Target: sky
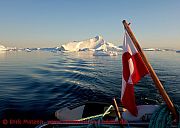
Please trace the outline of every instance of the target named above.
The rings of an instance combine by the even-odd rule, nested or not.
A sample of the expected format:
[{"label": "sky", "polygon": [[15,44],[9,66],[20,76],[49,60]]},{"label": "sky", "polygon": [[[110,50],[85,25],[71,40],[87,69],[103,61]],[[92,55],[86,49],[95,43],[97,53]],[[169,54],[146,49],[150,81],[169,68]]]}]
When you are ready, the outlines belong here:
[{"label": "sky", "polygon": [[180,0],[153,0],[149,1],[141,0],[0,0],[0,44],[10,47],[55,47],[74,40],[83,40],[95,37],[97,35],[101,35],[106,41],[111,42],[117,45],[122,45],[124,32],[124,28],[122,22],[124,19],[131,23],[131,27],[137,39],[142,47],[148,47],[171,48],[180,49]]}]

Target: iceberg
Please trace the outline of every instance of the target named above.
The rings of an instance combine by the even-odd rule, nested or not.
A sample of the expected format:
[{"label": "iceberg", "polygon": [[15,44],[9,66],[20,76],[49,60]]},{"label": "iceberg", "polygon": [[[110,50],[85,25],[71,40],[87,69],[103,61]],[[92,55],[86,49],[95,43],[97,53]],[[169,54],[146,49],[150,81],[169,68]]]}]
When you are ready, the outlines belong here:
[{"label": "iceberg", "polygon": [[14,47],[7,47],[7,51],[17,51],[21,49]]},{"label": "iceberg", "polygon": [[70,42],[61,46],[61,49],[67,51],[73,51],[71,52],[78,51],[83,51],[85,49],[96,49],[102,45],[103,45],[105,41],[103,40],[102,36],[97,36],[94,38],[82,41],[76,41]]},{"label": "iceberg", "polygon": [[[103,38],[102,36],[96,36],[96,37],[82,41],[76,41],[70,42],[66,44],[62,45],[60,49],[63,51],[71,52],[86,51],[94,51],[94,54],[92,55],[103,55],[108,56],[112,54],[113,53],[113,55],[117,55],[117,53],[114,53],[117,52],[122,51],[122,48],[120,48],[109,42],[106,42]],[[113,52],[109,52],[112,51],[113,51]]]},{"label": "iceberg", "polygon": [[19,49],[15,47],[6,47],[2,45],[0,45],[0,51],[18,51]]},{"label": "iceberg", "polygon": [[166,51],[164,49],[156,48],[143,48],[144,51]]},{"label": "iceberg", "polygon": [[7,51],[7,48],[5,46],[1,45],[0,46],[0,51]]}]

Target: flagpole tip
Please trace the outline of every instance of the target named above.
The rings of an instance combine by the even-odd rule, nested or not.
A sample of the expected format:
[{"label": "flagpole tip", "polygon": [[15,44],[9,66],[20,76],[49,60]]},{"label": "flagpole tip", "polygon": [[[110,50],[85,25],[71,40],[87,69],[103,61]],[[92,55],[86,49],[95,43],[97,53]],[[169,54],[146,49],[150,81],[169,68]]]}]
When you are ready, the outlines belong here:
[{"label": "flagpole tip", "polygon": [[123,20],[122,23],[125,23],[126,21],[127,20]]}]

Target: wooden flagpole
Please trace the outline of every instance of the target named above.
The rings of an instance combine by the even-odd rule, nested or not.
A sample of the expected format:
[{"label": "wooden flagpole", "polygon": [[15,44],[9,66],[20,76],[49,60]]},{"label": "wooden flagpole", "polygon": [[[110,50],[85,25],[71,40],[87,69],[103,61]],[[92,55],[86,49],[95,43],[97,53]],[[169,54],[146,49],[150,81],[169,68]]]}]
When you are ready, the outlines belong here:
[{"label": "wooden flagpole", "polygon": [[147,67],[152,78],[155,84],[161,95],[163,99],[167,105],[169,109],[172,113],[174,117],[174,118],[178,120],[179,116],[178,118],[177,112],[172,102],[166,92],[163,86],[157,76],[155,72],[150,64],[147,59],[144,53],[135,37],[129,26],[125,20],[123,20],[123,24],[125,29],[129,35],[133,43],[137,49],[142,58],[142,59]]},{"label": "wooden flagpole", "polygon": [[121,123],[121,116],[117,103],[115,98],[113,98],[113,103],[116,113],[118,117],[119,123]]},{"label": "wooden flagpole", "polygon": [[119,123],[122,128],[124,128],[124,127],[121,122],[121,116],[118,105],[117,104],[116,100],[117,99],[113,98],[113,103],[116,113],[116,114],[118,118]]}]

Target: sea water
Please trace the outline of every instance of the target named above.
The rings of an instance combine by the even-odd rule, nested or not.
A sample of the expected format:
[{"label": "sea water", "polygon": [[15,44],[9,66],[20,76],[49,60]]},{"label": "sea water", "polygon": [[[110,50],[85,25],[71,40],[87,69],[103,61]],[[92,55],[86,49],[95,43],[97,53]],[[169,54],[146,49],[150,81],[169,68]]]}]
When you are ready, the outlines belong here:
[{"label": "sea water", "polygon": [[[73,106],[88,101],[98,101],[111,103],[113,97],[116,97],[120,102],[122,66],[121,61],[122,52],[117,56],[93,56],[92,54],[84,52],[67,53],[43,51],[35,51],[29,52],[21,51],[17,52],[13,51],[0,53],[0,121],[7,119],[21,120],[28,119],[35,119],[46,120],[55,119],[54,113],[59,109],[70,105]],[[173,51],[168,51],[164,52],[160,51],[145,52],[148,59],[158,76],[173,103],[179,105],[180,105],[180,54]],[[163,101],[150,76],[148,75],[140,81],[135,87],[136,100],[137,104],[161,104]]]}]

